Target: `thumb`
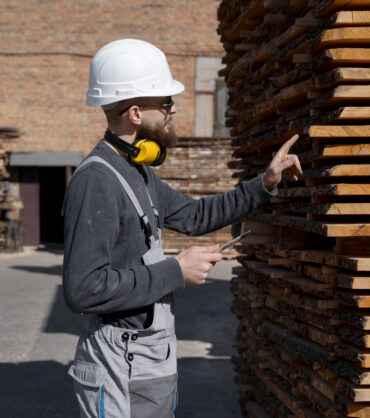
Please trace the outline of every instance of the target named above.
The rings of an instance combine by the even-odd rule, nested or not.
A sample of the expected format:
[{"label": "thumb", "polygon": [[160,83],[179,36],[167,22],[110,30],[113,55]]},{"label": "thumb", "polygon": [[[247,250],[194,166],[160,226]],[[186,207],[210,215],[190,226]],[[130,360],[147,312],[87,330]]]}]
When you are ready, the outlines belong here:
[{"label": "thumb", "polygon": [[219,245],[215,244],[216,245],[204,246],[201,247],[201,251],[206,252],[215,252],[219,249]]}]

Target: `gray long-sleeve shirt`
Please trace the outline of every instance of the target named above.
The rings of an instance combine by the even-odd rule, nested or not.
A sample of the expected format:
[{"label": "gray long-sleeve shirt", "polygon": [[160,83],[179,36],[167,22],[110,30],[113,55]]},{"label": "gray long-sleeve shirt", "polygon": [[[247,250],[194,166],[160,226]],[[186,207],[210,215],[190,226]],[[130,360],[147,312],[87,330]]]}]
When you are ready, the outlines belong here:
[{"label": "gray long-sleeve shirt", "polygon": [[[65,228],[65,250],[63,274],[63,286],[65,299],[72,312],[93,313],[100,315],[105,323],[126,328],[147,328],[151,323],[154,303],[164,296],[185,285],[180,267],[176,259],[172,257],[157,263],[147,266],[143,264],[141,257],[148,249],[139,216],[117,178],[109,168],[97,162],[93,162],[78,170],[72,178],[67,191],[64,204]],[[239,184],[234,190],[218,195],[195,200],[188,196],[176,191],[160,180],[149,166],[136,166],[119,155],[101,140],[88,156],[100,156],[113,166],[128,182],[152,225],[156,224],[145,186],[147,187],[154,205],[159,210],[160,226],[194,236],[208,233],[230,224],[247,215],[261,203],[278,193],[276,188],[270,192],[264,187],[261,176]]]}]

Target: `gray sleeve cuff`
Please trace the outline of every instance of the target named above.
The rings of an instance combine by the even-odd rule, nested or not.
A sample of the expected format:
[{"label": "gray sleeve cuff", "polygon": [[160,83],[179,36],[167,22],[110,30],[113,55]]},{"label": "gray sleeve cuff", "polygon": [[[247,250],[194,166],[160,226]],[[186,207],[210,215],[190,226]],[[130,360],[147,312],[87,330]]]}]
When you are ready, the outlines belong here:
[{"label": "gray sleeve cuff", "polygon": [[170,257],[158,263],[151,265],[156,266],[162,270],[161,274],[163,279],[164,294],[172,293],[174,291],[185,287],[185,283],[181,268],[179,263],[175,257]]},{"label": "gray sleeve cuff", "polygon": [[271,196],[277,196],[278,192],[278,190],[276,186],[271,190],[269,190],[264,186],[263,179],[263,174],[259,174],[258,177],[259,179],[260,177],[260,182],[262,185],[263,190]]}]

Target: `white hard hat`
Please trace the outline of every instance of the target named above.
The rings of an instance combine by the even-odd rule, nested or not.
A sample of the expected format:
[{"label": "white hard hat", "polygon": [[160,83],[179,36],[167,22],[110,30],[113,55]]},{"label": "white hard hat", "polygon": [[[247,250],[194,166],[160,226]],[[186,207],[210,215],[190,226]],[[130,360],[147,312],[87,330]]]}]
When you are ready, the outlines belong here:
[{"label": "white hard hat", "polygon": [[86,104],[90,106],[101,106],[132,98],[141,97],[162,97],[175,95],[181,93],[184,89],[183,84],[173,79],[165,56],[163,52],[152,44],[144,41],[133,39],[125,39],[112,42],[101,48],[94,56],[90,65],[89,88],[86,99]]}]

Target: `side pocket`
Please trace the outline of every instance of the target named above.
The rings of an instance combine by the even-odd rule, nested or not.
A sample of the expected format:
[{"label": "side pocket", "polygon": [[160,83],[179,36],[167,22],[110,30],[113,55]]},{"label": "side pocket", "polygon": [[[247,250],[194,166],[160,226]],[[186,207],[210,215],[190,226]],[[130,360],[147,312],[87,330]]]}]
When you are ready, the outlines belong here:
[{"label": "side pocket", "polygon": [[104,382],[107,375],[107,371],[103,366],[78,360],[71,365],[68,373],[74,380],[74,386],[81,412],[81,417],[92,418],[104,418]]}]

